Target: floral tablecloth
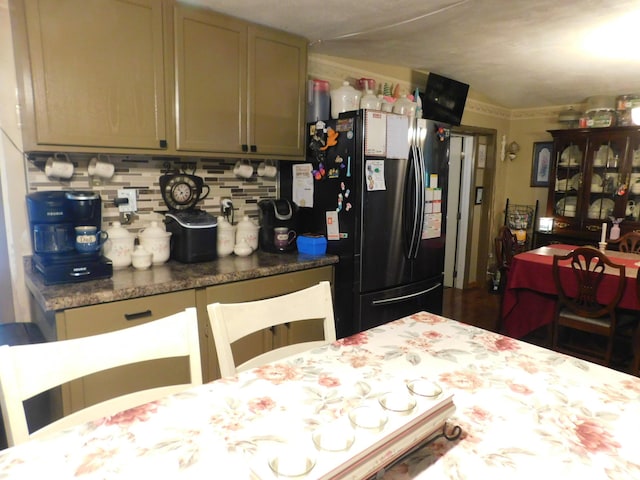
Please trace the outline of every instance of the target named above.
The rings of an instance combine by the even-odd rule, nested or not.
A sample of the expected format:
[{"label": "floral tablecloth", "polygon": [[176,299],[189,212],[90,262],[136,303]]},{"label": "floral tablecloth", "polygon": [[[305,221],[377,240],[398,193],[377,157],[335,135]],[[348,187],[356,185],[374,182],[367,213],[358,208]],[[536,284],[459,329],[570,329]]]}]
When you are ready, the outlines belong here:
[{"label": "floral tablecloth", "polygon": [[[34,441],[0,452],[0,478],[112,479],[117,478],[218,478],[231,479],[254,478],[267,472],[265,452],[284,444],[312,455],[320,463],[323,457],[349,454],[306,450],[310,433],[320,425],[342,421],[353,409],[362,404],[379,405],[380,395],[387,391],[403,392],[405,382],[422,377],[439,383],[445,395],[452,395],[455,409],[447,423],[462,427],[462,437],[454,441],[439,439],[422,448],[378,476],[387,480],[420,479],[507,479],[520,478],[607,479],[640,479],[640,379],[432,314],[421,312],[308,352],[241,374],[237,378],[219,380],[67,431],[47,439]],[[306,478],[318,478],[319,471],[312,467]],[[355,449],[363,435],[356,433]],[[393,424],[393,412],[389,412],[389,426]]]}]

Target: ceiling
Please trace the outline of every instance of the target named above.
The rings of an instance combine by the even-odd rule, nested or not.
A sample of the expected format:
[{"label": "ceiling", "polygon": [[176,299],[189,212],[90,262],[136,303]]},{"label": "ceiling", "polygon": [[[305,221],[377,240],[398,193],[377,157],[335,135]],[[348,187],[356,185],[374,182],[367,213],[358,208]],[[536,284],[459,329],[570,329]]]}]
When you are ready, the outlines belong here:
[{"label": "ceiling", "polygon": [[[528,108],[582,103],[589,96],[640,93],[640,0],[407,0],[403,1],[365,0],[350,2],[338,0],[181,0],[207,6],[213,10],[304,36],[310,41],[309,52],[403,66],[436,73],[465,83],[498,104],[508,108]],[[600,52],[585,49],[584,42],[588,35],[596,36],[595,46]]]}]

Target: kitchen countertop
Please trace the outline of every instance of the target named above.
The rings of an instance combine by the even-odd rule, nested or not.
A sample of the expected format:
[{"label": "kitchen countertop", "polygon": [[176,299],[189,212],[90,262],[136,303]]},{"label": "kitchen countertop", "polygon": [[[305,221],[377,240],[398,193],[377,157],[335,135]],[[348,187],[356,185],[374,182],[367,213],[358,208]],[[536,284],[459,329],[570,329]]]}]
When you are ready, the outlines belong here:
[{"label": "kitchen countertop", "polygon": [[40,275],[31,269],[31,257],[24,257],[26,285],[43,311],[54,311],[170,292],[198,288],[315,268],[334,264],[338,262],[338,257],[334,255],[313,256],[295,253],[280,254],[258,251],[244,258],[232,255],[209,262],[186,264],[171,260],[163,265],[155,265],[146,270],[136,270],[130,267],[124,269],[114,270],[112,278],[92,281],[46,286]]}]

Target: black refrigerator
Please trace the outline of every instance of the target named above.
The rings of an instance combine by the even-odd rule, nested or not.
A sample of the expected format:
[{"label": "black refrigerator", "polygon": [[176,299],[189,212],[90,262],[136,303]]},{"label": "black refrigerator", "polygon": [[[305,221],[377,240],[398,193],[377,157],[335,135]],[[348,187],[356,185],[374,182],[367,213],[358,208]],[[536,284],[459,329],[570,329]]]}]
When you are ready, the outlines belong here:
[{"label": "black refrigerator", "polygon": [[429,120],[404,117],[389,113],[361,110],[341,114],[340,119],[307,125],[307,161],[302,163],[280,162],[280,187],[282,196],[299,205],[299,232],[321,234],[328,238],[327,252],[338,255],[340,259],[335,272],[335,312],[337,333],[340,338],[422,310],[442,314],[442,304],[445,242],[446,189],[448,180],[449,126]]}]

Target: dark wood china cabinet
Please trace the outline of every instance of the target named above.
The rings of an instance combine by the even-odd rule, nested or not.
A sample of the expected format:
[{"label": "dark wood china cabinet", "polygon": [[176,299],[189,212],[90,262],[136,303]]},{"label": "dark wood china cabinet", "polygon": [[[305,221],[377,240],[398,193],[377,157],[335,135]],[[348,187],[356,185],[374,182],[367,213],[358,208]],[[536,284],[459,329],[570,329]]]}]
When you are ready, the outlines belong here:
[{"label": "dark wood china cabinet", "polygon": [[596,245],[601,238],[602,224],[607,223],[607,240],[609,238],[614,218],[619,224],[622,233],[640,229],[640,126],[581,129],[550,130],[553,140],[553,151],[551,159],[546,216],[554,218],[552,232],[536,232],[535,247],[553,243],[566,243],[580,245]]}]

